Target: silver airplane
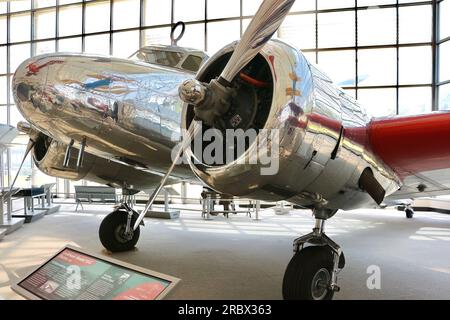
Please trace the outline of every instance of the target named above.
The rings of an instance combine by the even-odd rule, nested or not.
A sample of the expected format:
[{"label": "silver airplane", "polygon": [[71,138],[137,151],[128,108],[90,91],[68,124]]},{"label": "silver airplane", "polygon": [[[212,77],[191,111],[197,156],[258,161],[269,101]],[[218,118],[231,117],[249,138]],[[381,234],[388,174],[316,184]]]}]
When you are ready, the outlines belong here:
[{"label": "silver airplane", "polygon": [[[130,59],[82,54],[46,54],[28,59],[19,66],[13,80],[14,97],[17,107],[30,124],[21,123],[18,128],[30,136],[28,148],[37,167],[48,175],[74,180],[85,179],[128,190],[155,189],[141,214],[124,204],[103,219],[99,232],[101,243],[112,252],[131,250],[137,243],[144,215],[163,186],[183,180],[201,180],[205,185],[219,193],[268,201],[284,200],[312,210],[316,221],[313,231],[294,240],[294,255],[285,272],[283,283],[283,298],[288,299],[330,299],[338,289],[337,274],[345,265],[343,250],[325,234],[325,221],[335,215],[337,211],[377,206],[384,201],[450,193],[450,139],[442,139],[450,136],[450,113],[436,113],[408,117],[370,118],[362,107],[305,58],[300,51],[280,41],[270,40],[291,8],[294,0],[265,0],[262,4],[240,41],[226,46],[209,59],[203,52],[175,47],[144,47]],[[249,164],[242,160],[259,151],[256,142],[246,144],[244,152],[221,164],[204,163],[192,151],[191,140],[208,128],[213,128],[221,132],[231,129],[253,129],[259,133],[266,130],[279,132],[278,171],[270,175],[260,175],[262,163]],[[188,159],[188,164],[176,165],[182,156]],[[178,151],[172,152],[178,144]]]}]

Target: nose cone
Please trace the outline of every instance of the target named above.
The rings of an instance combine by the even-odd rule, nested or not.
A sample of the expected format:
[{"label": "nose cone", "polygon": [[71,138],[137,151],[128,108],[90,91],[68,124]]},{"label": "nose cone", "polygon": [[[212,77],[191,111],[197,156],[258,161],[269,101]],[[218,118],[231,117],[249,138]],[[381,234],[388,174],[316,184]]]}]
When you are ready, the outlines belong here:
[{"label": "nose cone", "polygon": [[[17,107],[24,117],[29,120],[30,116],[35,112],[37,107],[39,107],[39,98],[46,84],[47,73],[48,69],[46,65],[41,61],[46,58],[43,56],[38,56],[26,60],[18,67],[13,77],[12,84],[12,90],[14,99]],[[36,104],[32,103],[36,101]]]}]

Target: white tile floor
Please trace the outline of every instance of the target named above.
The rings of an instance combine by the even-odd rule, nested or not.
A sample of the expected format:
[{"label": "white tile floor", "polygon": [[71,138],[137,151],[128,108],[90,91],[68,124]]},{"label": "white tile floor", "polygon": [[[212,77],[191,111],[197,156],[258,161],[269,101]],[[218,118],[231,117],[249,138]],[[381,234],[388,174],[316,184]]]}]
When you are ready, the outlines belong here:
[{"label": "white tile floor", "polygon": [[[229,220],[220,215],[208,221],[202,220],[198,212],[183,211],[180,220],[166,220],[146,219],[137,250],[113,255],[118,259],[181,278],[181,282],[167,298],[172,299],[280,299],[283,274],[292,253],[292,239],[309,232],[314,224],[310,212],[296,210],[284,215],[276,215],[269,208],[261,213],[262,220],[254,221],[243,214],[231,215]],[[413,220],[407,220],[402,212],[391,210],[363,210],[340,212],[327,223],[327,234],[342,246],[348,264],[338,277],[342,290],[335,295],[335,299],[450,299],[450,215],[417,212]],[[20,299],[9,287],[11,282],[42,262],[66,244],[76,245],[96,252],[103,252],[97,236],[97,230],[102,219],[111,209],[107,206],[86,206],[84,211],[74,212],[75,205],[63,205],[61,211],[26,226],[0,240],[0,297],[7,299]],[[381,290],[368,290],[366,283],[368,278],[367,269],[371,266],[379,266],[381,271]]]}]

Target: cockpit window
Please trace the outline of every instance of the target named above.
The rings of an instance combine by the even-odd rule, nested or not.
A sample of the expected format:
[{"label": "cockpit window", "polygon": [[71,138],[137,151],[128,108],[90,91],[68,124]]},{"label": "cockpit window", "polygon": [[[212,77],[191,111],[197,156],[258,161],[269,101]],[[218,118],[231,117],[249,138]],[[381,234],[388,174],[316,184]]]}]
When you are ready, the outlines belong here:
[{"label": "cockpit window", "polygon": [[203,60],[201,57],[193,55],[189,55],[185,60],[182,65],[181,67],[186,70],[197,72],[199,69]]},{"label": "cockpit window", "polygon": [[168,66],[172,67],[176,67],[181,60],[183,56],[183,54],[179,52],[168,51],[158,50],[147,50],[145,51],[139,51],[136,56],[139,60],[144,61],[148,63]]},{"label": "cockpit window", "polygon": [[204,52],[192,49],[173,46],[147,46],[140,49],[129,57],[129,59],[138,60],[146,63],[175,68],[194,73],[198,71],[203,63],[208,57]]}]

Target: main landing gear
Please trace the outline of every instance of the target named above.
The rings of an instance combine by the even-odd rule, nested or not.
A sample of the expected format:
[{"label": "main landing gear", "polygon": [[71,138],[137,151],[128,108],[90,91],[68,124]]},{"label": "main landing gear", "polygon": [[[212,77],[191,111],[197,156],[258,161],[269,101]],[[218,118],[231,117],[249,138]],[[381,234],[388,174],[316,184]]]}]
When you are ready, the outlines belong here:
[{"label": "main landing gear", "polygon": [[[136,221],[139,214],[126,203],[121,203],[115,210],[104,218],[99,229],[99,237],[102,244],[106,249],[112,252],[119,252],[128,251],[134,248],[140,236],[140,226],[133,231],[133,226]],[[139,224],[143,226],[143,223]]]},{"label": "main landing gear", "polygon": [[287,300],[327,300],[332,299],[334,293],[340,289],[337,283],[337,275],[345,264],[345,257],[340,247],[324,233],[324,229],[325,221],[336,213],[336,210],[316,209],[313,211],[316,220],[313,232],[298,238],[294,242],[294,254],[286,269],[283,281],[283,298]]},{"label": "main landing gear", "polygon": [[412,207],[412,204],[407,204],[405,207],[405,214],[407,219],[412,219],[414,215],[414,211]]}]

